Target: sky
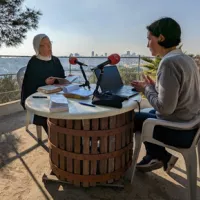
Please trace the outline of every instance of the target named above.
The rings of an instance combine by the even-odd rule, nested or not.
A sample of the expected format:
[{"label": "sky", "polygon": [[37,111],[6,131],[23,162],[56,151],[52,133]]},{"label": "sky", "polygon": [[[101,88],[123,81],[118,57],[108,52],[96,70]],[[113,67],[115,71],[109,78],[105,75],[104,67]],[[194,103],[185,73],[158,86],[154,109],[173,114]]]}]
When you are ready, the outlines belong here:
[{"label": "sky", "polygon": [[0,50],[0,55],[34,55],[35,53],[33,49],[32,42],[33,38],[36,34],[43,33],[47,34],[53,43],[53,53],[57,56],[67,56],[71,53],[78,53],[84,56],[90,56],[92,51],[100,55],[107,53],[109,54],[116,53],[123,54],[129,51],[148,56],[151,55],[147,47],[147,33],[146,26],[158,19],[162,17],[172,17],[179,23],[182,29],[182,48],[185,52],[195,54],[200,54],[200,0],[142,0],[58,0],[25,0],[23,6],[36,9],[41,11],[43,15],[40,18],[37,30],[29,30],[26,38],[20,46],[12,48],[6,48],[4,45]]}]

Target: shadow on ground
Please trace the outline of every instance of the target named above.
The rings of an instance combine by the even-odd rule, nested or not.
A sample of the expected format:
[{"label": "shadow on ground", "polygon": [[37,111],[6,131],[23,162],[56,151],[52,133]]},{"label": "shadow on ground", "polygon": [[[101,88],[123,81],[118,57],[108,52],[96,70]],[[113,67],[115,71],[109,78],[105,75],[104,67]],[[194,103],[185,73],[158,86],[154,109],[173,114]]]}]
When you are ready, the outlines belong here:
[{"label": "shadow on ground", "polygon": [[25,120],[26,112],[25,111],[21,111],[11,115],[3,116],[0,117],[0,123],[1,125],[0,130],[0,134],[2,133],[11,132],[15,130],[25,126]]},{"label": "shadow on ground", "polygon": [[[144,174],[139,172],[136,172],[133,185],[132,185],[127,181],[125,181],[125,188],[121,189],[105,187],[78,188],[74,186],[66,184],[62,184],[53,182],[46,182],[44,183],[47,190],[51,196],[55,200],[66,200],[68,199],[73,200],[77,199],[77,193],[80,194],[78,198],[80,200],[85,200],[83,199],[92,200],[150,200],[187,200],[187,188],[184,188],[186,180],[180,176],[176,175],[175,180],[184,183],[184,185],[179,185],[168,180],[154,173],[148,173]],[[200,190],[198,187],[198,194]]]},{"label": "shadow on ground", "polygon": [[13,134],[9,132],[7,133],[1,133],[0,136],[0,168],[6,164],[4,163],[6,163],[8,159],[9,161],[10,156],[15,155],[15,153],[14,149],[18,149],[18,145],[20,144],[20,138]]}]

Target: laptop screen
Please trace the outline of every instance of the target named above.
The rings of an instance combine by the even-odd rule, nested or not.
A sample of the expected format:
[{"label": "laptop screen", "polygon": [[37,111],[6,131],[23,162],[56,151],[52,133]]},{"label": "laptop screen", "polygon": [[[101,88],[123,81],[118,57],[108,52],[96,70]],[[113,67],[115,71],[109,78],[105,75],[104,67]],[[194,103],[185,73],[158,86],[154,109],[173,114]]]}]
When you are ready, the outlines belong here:
[{"label": "laptop screen", "polygon": [[[104,72],[101,80],[100,87],[103,92],[108,91],[115,91],[119,89],[123,86],[123,83],[120,75],[116,65],[112,66],[108,66],[104,67]],[[100,69],[95,69],[97,70],[94,70],[96,77],[98,78],[100,74]]]}]

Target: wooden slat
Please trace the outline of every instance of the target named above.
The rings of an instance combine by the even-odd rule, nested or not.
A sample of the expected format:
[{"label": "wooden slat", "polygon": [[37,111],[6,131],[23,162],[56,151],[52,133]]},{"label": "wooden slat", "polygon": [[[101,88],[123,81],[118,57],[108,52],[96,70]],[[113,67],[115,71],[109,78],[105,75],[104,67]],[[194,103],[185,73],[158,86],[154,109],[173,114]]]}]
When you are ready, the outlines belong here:
[{"label": "wooden slat", "polygon": [[[84,154],[88,154],[90,153],[89,148],[90,150],[90,138],[88,137],[83,137],[83,152]],[[89,161],[83,161],[83,175],[89,175]],[[85,119],[84,121],[83,119],[83,129],[86,130],[90,130],[90,121],[89,119]],[[83,182],[83,187],[89,187],[89,183],[87,182]]]},{"label": "wooden slat", "polygon": [[[130,130],[130,142],[133,142],[134,130],[134,123]],[[131,114],[131,121],[134,121],[135,113],[133,109],[131,112],[130,110]],[[130,159],[132,159],[133,152],[134,151],[130,149],[129,152]]]},{"label": "wooden slat", "polygon": [[[80,153],[81,149],[81,137],[79,136],[75,136],[74,139],[74,152],[76,153]],[[81,169],[80,171],[81,167],[80,162],[79,160],[74,160],[74,172],[75,174],[79,174],[81,173]],[[74,123],[74,129],[79,130],[81,130],[82,126],[82,120],[75,120]],[[80,186],[80,181],[75,180],[74,183],[74,185],[79,186]]]},{"label": "wooden slat", "polygon": [[[70,152],[73,152],[73,142],[72,138],[73,140],[72,136],[68,136],[67,134],[66,141],[66,150]],[[67,160],[66,165],[66,169],[68,170],[65,170],[72,173],[73,171],[73,159],[69,158],[65,159]],[[66,127],[70,129],[74,128],[73,127],[73,120],[67,120],[66,123]]]},{"label": "wooden slat", "polygon": [[[122,132],[122,136],[121,134],[122,138],[121,136],[122,146],[121,145],[122,148],[125,147],[126,143],[126,130],[125,130],[123,131]],[[121,124],[122,126],[126,124],[126,118],[125,114],[122,115]],[[125,167],[125,153],[123,153],[122,156],[122,167]]]},{"label": "wooden slat", "polygon": [[[111,152],[115,151],[115,136],[109,136],[109,142],[108,140],[109,145],[108,143],[109,147],[109,152]],[[110,158],[108,161],[108,172],[113,172],[114,170],[115,159],[114,158]],[[110,116],[109,123],[109,129],[112,129],[116,127],[116,116],[112,116],[111,118]],[[112,183],[114,180],[112,179],[108,181],[108,183]]]},{"label": "wooden slat", "polygon": [[[59,166],[59,157],[57,152],[52,150],[51,153],[51,159],[53,163],[57,166]],[[55,146],[59,147],[58,146],[58,133],[56,132],[51,133],[53,132],[50,133],[50,138],[49,138],[51,142],[55,144]],[[58,120],[56,119],[52,119],[51,117],[50,121],[56,125],[58,124]],[[59,176],[58,178],[60,178]]]},{"label": "wooden slat", "polygon": [[[59,133],[58,147],[61,149],[65,150],[65,135],[63,133]],[[60,168],[63,170],[65,170],[65,157],[63,155],[59,155]],[[62,127],[65,127],[65,120],[61,119],[58,120],[58,125]],[[62,177],[60,177],[61,180],[66,180]]]},{"label": "wooden slat", "polygon": [[128,126],[131,128],[133,126],[134,122],[130,122],[130,123],[125,125],[118,128],[115,128],[111,130],[108,129],[104,130],[96,130],[95,132],[95,130],[91,132],[92,131],[84,130],[79,130],[64,128],[59,126],[51,125],[49,125],[53,127],[51,127],[51,131],[55,130],[61,132],[62,132],[67,135],[76,136],[84,137],[85,136],[91,137],[95,135],[95,136],[99,137],[103,136],[102,135],[107,137],[110,136],[115,136],[116,134],[120,134],[122,130],[126,129],[127,125]]},{"label": "wooden slat", "polygon": [[[121,134],[117,134],[119,135],[116,135],[116,150],[122,149],[121,148],[121,141],[122,143],[121,138]],[[115,170],[119,169],[120,167],[121,169],[121,157],[116,157],[115,162]],[[122,118],[122,113],[121,115],[117,115],[117,127],[121,127],[121,126],[122,120],[121,122]],[[121,177],[116,177],[116,181],[117,180]]]},{"label": "wooden slat", "polygon": [[[126,139],[125,137],[126,141],[126,145],[128,145],[130,142],[130,129],[128,128],[126,128]],[[125,114],[126,118],[126,123],[129,123],[131,121],[130,116],[130,112],[128,112]],[[127,152],[126,151],[125,158],[127,164],[130,158],[130,154],[131,153]]]},{"label": "wooden slat", "polygon": [[[101,137],[100,138],[100,153],[107,153],[108,149],[108,137],[104,136],[103,136]],[[100,163],[100,174],[104,174],[107,173],[108,169],[107,168],[107,160],[101,160]],[[100,121],[100,128],[101,130],[105,130],[108,129],[108,117],[104,118],[101,118]]]},{"label": "wooden slat", "polygon": [[[91,150],[91,154],[98,154],[98,149],[97,151],[98,146],[97,144],[98,138],[94,135],[92,138],[91,142],[92,146]],[[90,174],[92,175],[96,175],[97,171],[97,161],[91,161],[91,169]],[[92,130],[98,130],[99,128],[99,119],[92,119]],[[96,183],[90,183],[90,186],[96,186]]]}]

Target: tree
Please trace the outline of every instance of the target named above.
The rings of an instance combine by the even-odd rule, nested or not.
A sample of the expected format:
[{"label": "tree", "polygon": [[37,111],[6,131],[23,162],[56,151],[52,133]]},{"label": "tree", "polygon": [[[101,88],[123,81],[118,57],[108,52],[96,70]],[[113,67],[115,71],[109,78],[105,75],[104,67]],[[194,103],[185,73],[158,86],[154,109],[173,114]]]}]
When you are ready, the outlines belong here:
[{"label": "tree", "polygon": [[[146,57],[144,57],[140,58],[148,63],[146,64],[145,64],[142,66],[148,68],[147,74],[149,74],[155,77],[158,69],[159,64],[162,58],[158,56],[157,55],[154,59]],[[181,49],[182,49],[183,44],[181,44],[176,48]],[[193,56],[191,53],[189,56],[193,57]]]},{"label": "tree", "polygon": [[155,57],[154,59],[146,57],[142,57],[141,59],[147,62],[147,64],[143,64],[143,67],[149,68],[148,69],[147,73],[153,76],[155,76],[160,62],[161,60],[161,58],[159,57]]},{"label": "tree", "polygon": [[31,9],[26,7],[25,9],[22,9],[22,4],[25,0],[0,0],[0,47],[4,44],[9,47],[12,46],[16,46],[22,43],[26,36],[27,31],[32,29],[36,29],[38,28],[37,24],[38,26],[39,17],[42,15],[40,11]]}]

